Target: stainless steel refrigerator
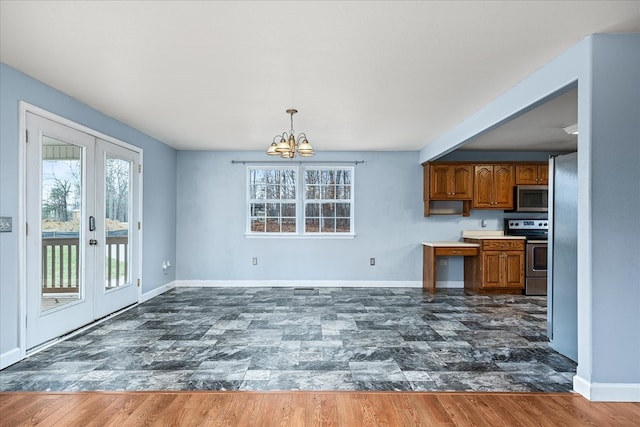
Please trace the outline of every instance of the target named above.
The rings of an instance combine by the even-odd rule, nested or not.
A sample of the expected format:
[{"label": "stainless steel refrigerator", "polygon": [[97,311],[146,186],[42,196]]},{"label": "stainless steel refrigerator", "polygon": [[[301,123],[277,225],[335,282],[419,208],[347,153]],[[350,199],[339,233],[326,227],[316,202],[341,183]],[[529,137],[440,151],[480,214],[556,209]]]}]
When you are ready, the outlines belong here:
[{"label": "stainless steel refrigerator", "polygon": [[547,332],[551,347],[560,353],[577,362],[577,219],[578,197],[577,172],[577,152],[565,155],[551,156],[549,163],[549,233],[548,237]]}]

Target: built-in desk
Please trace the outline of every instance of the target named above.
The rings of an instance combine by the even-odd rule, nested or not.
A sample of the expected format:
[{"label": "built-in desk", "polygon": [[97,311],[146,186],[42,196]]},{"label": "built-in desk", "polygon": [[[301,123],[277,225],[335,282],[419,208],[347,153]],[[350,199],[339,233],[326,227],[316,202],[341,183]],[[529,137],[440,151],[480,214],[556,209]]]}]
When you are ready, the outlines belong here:
[{"label": "built-in desk", "polygon": [[423,288],[432,292],[436,291],[436,256],[477,256],[480,245],[475,243],[457,242],[422,242],[423,248]]}]

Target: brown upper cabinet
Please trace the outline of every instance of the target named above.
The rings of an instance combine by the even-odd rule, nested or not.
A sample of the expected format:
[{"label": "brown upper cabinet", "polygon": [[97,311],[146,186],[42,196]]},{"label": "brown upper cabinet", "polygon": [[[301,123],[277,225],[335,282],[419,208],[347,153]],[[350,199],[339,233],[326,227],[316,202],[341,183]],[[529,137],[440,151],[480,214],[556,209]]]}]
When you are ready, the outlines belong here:
[{"label": "brown upper cabinet", "polygon": [[473,168],[471,165],[455,164],[435,164],[429,166],[430,174],[429,180],[430,186],[430,200],[468,200],[472,199],[473,185]]},{"label": "brown upper cabinet", "polygon": [[[487,162],[479,163],[450,161],[452,162],[423,162],[423,184],[424,216],[442,214],[469,216],[471,209],[479,209],[514,210],[514,185],[548,185],[548,162],[507,162],[495,163]],[[456,202],[454,203],[445,203],[441,201]]]},{"label": "brown upper cabinet", "polygon": [[460,214],[463,216],[470,216],[471,202],[473,195],[473,165],[462,163],[425,163],[423,166],[423,185],[424,215],[427,216],[437,213],[431,208],[431,201],[462,201],[461,211],[457,212],[446,212],[446,214]]},{"label": "brown upper cabinet", "polygon": [[514,172],[515,168],[513,164],[479,164],[474,166],[474,179],[473,208],[480,209],[494,209],[511,210],[514,206],[514,195],[513,188],[515,184]]},{"label": "brown upper cabinet", "polygon": [[515,185],[548,185],[548,163],[544,164],[528,164],[516,165],[515,174]]}]

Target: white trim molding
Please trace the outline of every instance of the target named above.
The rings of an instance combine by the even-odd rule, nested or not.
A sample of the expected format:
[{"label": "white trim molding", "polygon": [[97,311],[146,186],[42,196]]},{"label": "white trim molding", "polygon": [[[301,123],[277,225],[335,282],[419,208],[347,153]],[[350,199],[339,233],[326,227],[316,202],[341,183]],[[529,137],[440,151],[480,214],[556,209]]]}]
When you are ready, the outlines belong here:
[{"label": "white trim molding", "polygon": [[177,280],[175,287],[303,287],[307,288],[311,287],[324,288],[356,287],[373,288],[418,288],[422,287],[422,281],[368,281],[314,280]]},{"label": "white trim molding", "polygon": [[3,369],[14,364],[18,362],[22,359],[21,349],[18,347],[10,350],[4,353],[0,354],[0,369]]},{"label": "white trim molding", "polygon": [[602,383],[590,382],[577,375],[573,377],[573,385],[574,391],[580,394],[587,399],[591,401],[626,402],[640,402],[640,383]]},{"label": "white trim molding", "polygon": [[140,304],[147,301],[168,291],[176,287],[176,281],[173,281],[166,284],[162,285],[147,292],[141,293]]}]

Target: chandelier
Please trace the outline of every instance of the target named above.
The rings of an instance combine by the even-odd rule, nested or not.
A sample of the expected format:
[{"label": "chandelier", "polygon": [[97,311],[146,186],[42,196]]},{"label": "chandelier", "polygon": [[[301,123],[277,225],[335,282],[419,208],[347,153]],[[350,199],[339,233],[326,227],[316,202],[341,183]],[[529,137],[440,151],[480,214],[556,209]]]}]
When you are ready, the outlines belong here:
[{"label": "chandelier", "polygon": [[297,140],[294,134],[293,121],[293,115],[298,112],[296,109],[289,109],[285,112],[291,116],[291,127],[289,133],[285,132],[280,135],[275,136],[266,153],[267,155],[274,156],[279,156],[291,159],[295,157],[296,153],[303,157],[310,157],[314,155],[314,151],[307,139],[306,135],[303,133],[299,133]]}]

